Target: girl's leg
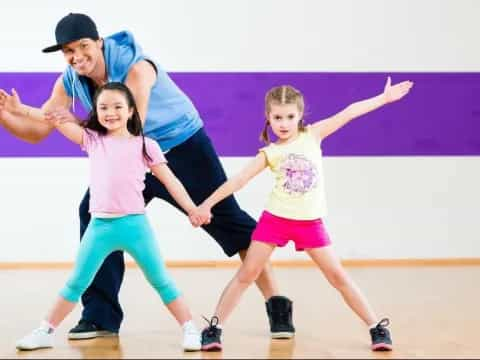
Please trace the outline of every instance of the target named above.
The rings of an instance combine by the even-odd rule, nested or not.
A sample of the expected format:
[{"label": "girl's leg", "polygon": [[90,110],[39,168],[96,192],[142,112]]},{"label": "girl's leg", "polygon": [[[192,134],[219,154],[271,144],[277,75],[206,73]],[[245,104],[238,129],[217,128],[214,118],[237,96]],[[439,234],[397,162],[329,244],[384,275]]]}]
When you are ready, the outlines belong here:
[{"label": "girl's leg", "polygon": [[131,218],[133,226],[129,227],[128,234],[130,241],[126,241],[125,249],[134,259],[142,270],[147,279],[157,292],[168,309],[180,325],[193,318],[188,307],[167,270],[158,245],[153,232],[145,216],[136,216]]},{"label": "girl's leg", "polygon": [[109,226],[105,227],[98,226],[98,221],[93,220],[89,225],[80,246],[73,273],[66,285],[62,290],[59,297],[53,307],[40,327],[18,341],[16,347],[22,350],[31,350],[53,346],[53,331],[74,308],[80,297],[85,290],[90,284],[105,258],[111,251],[111,241],[107,241],[112,237],[108,235]]},{"label": "girl's leg", "polygon": [[[113,251],[105,260],[95,276],[94,280],[83,294],[81,300],[83,307],[80,320],[77,325],[69,331],[69,339],[79,339],[92,338],[105,335],[113,335],[118,332],[123,318],[123,311],[119,302],[118,296],[123,279],[125,270],[124,257],[123,252],[119,251]],[[88,189],[79,207],[80,223],[80,237],[82,241],[85,232],[91,220],[91,215],[89,212],[90,196],[90,192]]]},{"label": "girl's leg", "polygon": [[265,267],[275,247],[275,245],[258,241],[252,241],[249,247],[243,263],[237,273],[224,290],[216,307],[215,314],[218,319],[220,324],[224,323],[235,307],[238,303],[245,290],[256,280]]},{"label": "girl's leg", "polygon": [[217,351],[222,349],[221,339],[222,331],[221,326],[226,320],[237,304],[244,292],[259,276],[269,259],[276,245],[252,240],[244,260],[240,268],[234,277],[227,285],[222,294],[216,307],[215,314],[209,322],[209,326],[202,331],[202,350],[209,351]]},{"label": "girl's leg", "polygon": [[114,245],[111,239],[111,227],[108,220],[103,220],[93,219],[91,223],[89,224],[79,247],[73,272],[65,287],[61,290],[60,295],[46,319],[52,326],[57,327],[63,320],[74,308],[80,297],[92,282],[98,270],[107,256],[114,250]]},{"label": "girl's leg", "polygon": [[125,249],[136,261],[144,273],[147,279],[160,296],[167,308],[183,329],[183,333],[182,346],[185,351],[195,351],[201,349],[200,335],[195,325],[192,320],[192,315],[184,299],[175,285],[168,273],[152,230],[145,216],[138,216],[132,219],[132,229],[128,235],[132,237]]},{"label": "girl's leg", "polygon": [[192,316],[190,311],[182,295],[179,295],[176,299],[167,304],[166,305],[166,306],[169,311],[174,317],[179,324],[182,325],[191,320],[192,320]]},{"label": "girl's leg", "polygon": [[76,305],[76,302],[71,302],[67,300],[61,296],[58,296],[56,301],[53,306],[45,320],[55,328],[59,326],[62,321],[72,312]]},{"label": "girl's leg", "polygon": [[[279,296],[278,285],[276,279],[273,274],[273,270],[270,262],[267,262],[264,267],[255,281],[257,286],[261,292],[266,302],[273,296]],[[243,262],[246,257],[248,249],[238,251],[239,256]]]},{"label": "girl's leg", "polygon": [[330,245],[325,247],[310,249],[305,249],[305,250],[320,269],[326,277],[330,284],[338,290],[348,305],[364,322],[368,326],[377,323],[377,317],[371,308],[365,297],[344,269],[339,259],[334,252]]}]

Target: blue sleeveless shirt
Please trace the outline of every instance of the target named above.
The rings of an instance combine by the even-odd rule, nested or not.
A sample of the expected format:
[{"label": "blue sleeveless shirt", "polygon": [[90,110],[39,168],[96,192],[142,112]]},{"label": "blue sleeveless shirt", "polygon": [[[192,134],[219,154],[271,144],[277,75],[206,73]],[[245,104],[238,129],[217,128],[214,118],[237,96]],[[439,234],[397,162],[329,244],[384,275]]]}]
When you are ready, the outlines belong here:
[{"label": "blue sleeveless shirt", "polygon": [[[150,92],[148,108],[144,126],[145,135],[156,140],[164,152],[184,142],[203,126],[203,122],[199,116],[198,112],[189,98],[177,86],[160,66],[144,55],[140,46],[134,39],[132,34],[126,30],[104,38],[103,52],[107,69],[108,81],[124,83],[131,67],[136,63],[142,60],[148,60],[156,66],[157,72],[156,81]],[[70,64],[63,73],[63,84],[68,96],[79,99],[87,111],[91,111],[93,103],[86,78],[77,74]]]}]

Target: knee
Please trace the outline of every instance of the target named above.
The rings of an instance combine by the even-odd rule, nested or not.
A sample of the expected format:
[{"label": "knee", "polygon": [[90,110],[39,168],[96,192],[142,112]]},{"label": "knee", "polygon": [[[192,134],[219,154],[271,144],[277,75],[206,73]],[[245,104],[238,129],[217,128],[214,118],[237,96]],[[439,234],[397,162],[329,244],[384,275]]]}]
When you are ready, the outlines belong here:
[{"label": "knee", "polygon": [[341,289],[345,287],[349,284],[349,278],[347,273],[342,269],[332,269],[334,270],[329,270],[326,274],[327,279],[331,285],[337,289]]},{"label": "knee", "polygon": [[262,268],[257,266],[243,266],[239,271],[237,276],[237,280],[242,284],[248,285],[254,282],[258,277],[262,270]]}]

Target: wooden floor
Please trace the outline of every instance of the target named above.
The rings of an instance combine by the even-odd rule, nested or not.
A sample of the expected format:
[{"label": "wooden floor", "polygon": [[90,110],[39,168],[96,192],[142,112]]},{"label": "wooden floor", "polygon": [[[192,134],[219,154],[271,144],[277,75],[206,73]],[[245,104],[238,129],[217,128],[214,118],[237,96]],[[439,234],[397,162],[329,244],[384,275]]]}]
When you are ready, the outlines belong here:
[{"label": "wooden floor", "polygon": [[[390,316],[395,350],[390,353],[372,353],[369,349],[369,335],[363,324],[346,306],[336,291],[332,289],[315,268],[277,268],[275,272],[282,291],[294,300],[294,320],[297,332],[294,340],[270,340],[263,299],[256,288],[250,288],[224,329],[224,350],[220,353],[183,353],[180,348],[180,330],[147,283],[138,269],[128,269],[125,282],[120,295],[125,312],[125,320],[119,338],[72,341],[66,340],[67,330],[78,321],[80,310],[79,306],[65,321],[57,331],[55,348],[30,352],[17,352],[14,345],[16,340],[38,324],[68,276],[69,270],[0,270],[1,297],[0,316],[1,321],[0,358],[185,358],[189,359],[256,358],[480,358],[480,285],[480,266],[450,266],[446,267],[388,267],[348,268],[349,272],[363,290],[378,313]],[[209,316],[224,285],[234,273],[234,268],[171,269],[172,274],[183,291],[191,307],[197,325],[204,326],[201,315]]]}]

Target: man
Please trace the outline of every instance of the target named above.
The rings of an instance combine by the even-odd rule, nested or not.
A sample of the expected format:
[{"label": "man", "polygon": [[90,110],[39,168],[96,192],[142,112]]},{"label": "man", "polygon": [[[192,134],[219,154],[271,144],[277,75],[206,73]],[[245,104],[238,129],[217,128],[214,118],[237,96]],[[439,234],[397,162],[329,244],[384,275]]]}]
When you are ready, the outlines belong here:
[{"label": "man", "polygon": [[[190,100],[176,85],[162,68],[144,55],[131,33],[124,31],[102,39],[99,35],[95,24],[91,18],[84,14],[70,13],[59,21],[55,30],[56,44],[46,48],[42,52],[62,51],[68,66],[57,80],[47,101],[39,108],[24,105],[15,91],[11,95],[0,89],[0,124],[12,134],[25,141],[36,143],[42,140],[52,131],[52,127],[43,121],[45,112],[54,109],[75,107],[75,98],[79,99],[87,110],[91,109],[95,89],[109,81],[119,81],[125,83],[133,93],[144,125],[144,134],[158,141],[167,158],[170,167],[183,184],[196,204],[201,202],[226,180],[224,171],[209,138],[203,128],[203,123],[196,109]],[[118,334],[123,313],[118,300],[118,294],[124,274],[123,252],[115,252],[106,259],[90,287],[81,298],[84,308],[81,320],[69,333],[69,339],[84,339]],[[256,225],[255,221],[239,207],[232,195],[212,209],[213,217],[211,223],[203,227],[217,242],[228,256],[239,254],[243,260],[250,242],[250,236]],[[292,323],[292,303],[287,297],[280,296],[272,275],[271,268],[268,264],[256,282],[265,299],[272,337],[293,337],[295,330]],[[153,175],[147,174],[144,195],[146,205],[156,196],[179,208],[163,186]],[[90,220],[88,209],[89,195],[88,190],[80,205],[80,235],[82,236]]]}]

